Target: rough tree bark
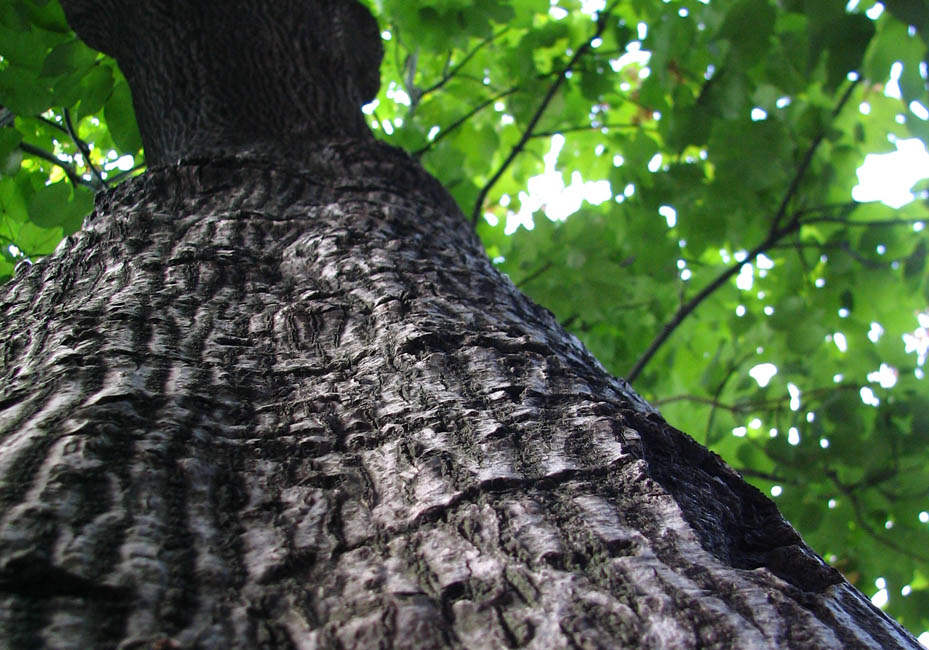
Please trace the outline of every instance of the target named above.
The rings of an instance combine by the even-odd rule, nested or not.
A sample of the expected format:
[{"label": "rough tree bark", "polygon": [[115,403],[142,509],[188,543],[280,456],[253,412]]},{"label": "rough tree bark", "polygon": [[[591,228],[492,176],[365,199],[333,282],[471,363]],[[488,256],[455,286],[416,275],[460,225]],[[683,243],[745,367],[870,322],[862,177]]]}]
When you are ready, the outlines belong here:
[{"label": "rough tree bark", "polygon": [[85,228],[48,259],[19,271],[0,299],[0,644],[5,648],[918,648],[917,642],[811,551],[770,502],[714,455],[671,427],[622,380],[613,379],[555,320],[495,271],[449,195],[407,155],[372,140],[357,107],[376,92],[380,46],[374,20],[354,1],[67,0],[63,3],[78,34],[115,55],[131,81],[151,171],[101,196]]}]

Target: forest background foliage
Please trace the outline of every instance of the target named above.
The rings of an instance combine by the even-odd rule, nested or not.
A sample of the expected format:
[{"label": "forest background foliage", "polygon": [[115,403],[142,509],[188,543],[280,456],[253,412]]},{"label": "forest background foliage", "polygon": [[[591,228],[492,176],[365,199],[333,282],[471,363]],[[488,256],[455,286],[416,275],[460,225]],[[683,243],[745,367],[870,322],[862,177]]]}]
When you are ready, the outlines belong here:
[{"label": "forest background foliage", "polygon": [[[868,154],[890,152],[905,138],[929,142],[927,59],[929,4],[921,0],[535,0],[372,0],[367,3],[380,20],[386,49],[381,95],[364,109],[377,137],[411,152],[448,187],[479,232],[492,259],[522,290],[550,309],[614,373],[625,377],[673,423],[713,449],[774,500],[811,545],[877,603],[917,634],[929,630],[929,394],[923,368],[929,345],[929,181],[917,183],[912,201],[900,207],[853,200],[856,172]],[[113,60],[88,48],[71,33],[56,1],[0,0],[0,279],[52,252],[92,209],[94,193],[144,169],[145,163],[127,84]]]}]

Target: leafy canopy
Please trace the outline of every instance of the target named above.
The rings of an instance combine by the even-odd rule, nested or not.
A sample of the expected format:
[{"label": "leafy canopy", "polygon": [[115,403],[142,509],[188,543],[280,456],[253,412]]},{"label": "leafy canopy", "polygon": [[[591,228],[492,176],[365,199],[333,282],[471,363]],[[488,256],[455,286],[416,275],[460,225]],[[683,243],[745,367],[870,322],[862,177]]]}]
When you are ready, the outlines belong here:
[{"label": "leafy canopy", "polygon": [[[922,367],[929,342],[927,182],[917,187],[918,199],[899,209],[851,200],[857,170],[866,154],[893,151],[895,138],[929,139],[927,78],[928,4],[920,0],[658,0],[421,0],[370,0],[387,42],[382,92],[365,110],[378,137],[412,152],[446,185],[474,222],[492,260],[526,292],[553,311],[615,373],[626,376],[672,423],[706,443],[774,499],[810,544],[915,633],[929,629],[929,397]],[[145,167],[126,81],[113,61],[89,49],[70,32],[56,1],[4,0],[0,13],[0,276],[10,277],[16,264],[48,255],[91,209],[93,193]],[[563,204],[544,205],[526,188],[599,181],[600,202],[584,201],[568,219],[545,216],[572,211]]]}]

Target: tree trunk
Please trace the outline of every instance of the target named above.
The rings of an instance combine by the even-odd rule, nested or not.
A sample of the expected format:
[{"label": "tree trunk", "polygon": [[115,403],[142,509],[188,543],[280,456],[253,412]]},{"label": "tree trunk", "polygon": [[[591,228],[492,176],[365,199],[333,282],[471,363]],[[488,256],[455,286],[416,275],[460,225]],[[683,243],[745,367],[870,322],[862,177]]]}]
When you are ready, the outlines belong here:
[{"label": "tree trunk", "polygon": [[[343,130],[308,128],[285,143],[267,129],[245,128],[232,142],[227,135],[246,117],[199,116],[167,119],[159,131],[157,111],[138,109],[146,146],[162,162],[192,154],[179,164],[163,165],[102,195],[86,226],[51,257],[19,272],[0,298],[0,646],[19,648],[918,648],[917,642],[804,545],[773,504],[714,455],[671,427],[624,382],[611,377],[578,342],[495,270],[449,195],[409,157],[354,131],[358,104],[371,96],[346,79],[354,109]],[[100,48],[109,43],[89,28],[114,30],[129,20],[140,34],[157,33],[165,52],[187,46],[209,59],[209,28],[173,36],[170,28],[188,0],[137,3],[76,1],[63,3],[78,32]],[[360,15],[355,2],[243,2],[234,23],[268,38],[281,12],[308,5],[319,20]],[[135,84],[146,84],[139,47],[113,46]],[[345,64],[314,61],[308,73],[338,78]],[[319,37],[340,32],[323,21],[309,29]],[[169,88],[167,66],[146,73]],[[135,88],[137,106],[159,93]],[[94,7],[118,20],[101,28]],[[309,106],[335,121],[340,111]]]}]

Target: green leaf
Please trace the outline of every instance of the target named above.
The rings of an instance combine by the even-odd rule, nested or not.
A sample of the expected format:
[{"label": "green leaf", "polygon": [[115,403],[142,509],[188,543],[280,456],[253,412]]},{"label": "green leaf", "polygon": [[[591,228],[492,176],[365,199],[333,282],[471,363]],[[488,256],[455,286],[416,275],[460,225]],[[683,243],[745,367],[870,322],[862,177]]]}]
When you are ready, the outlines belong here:
[{"label": "green leaf", "polygon": [[85,71],[93,65],[98,55],[95,51],[90,49],[79,40],[75,39],[57,45],[46,57],[42,69],[42,76],[53,77],[77,71]]},{"label": "green leaf", "polygon": [[32,25],[31,21],[24,11],[21,1],[3,3],[0,7],[0,26],[16,31],[25,32],[29,30]]},{"label": "green leaf", "polygon": [[804,324],[796,325],[787,332],[787,344],[794,353],[805,354],[811,353],[824,344],[827,331],[823,326],[816,323],[806,323]]},{"label": "green leaf", "polygon": [[55,1],[29,0],[14,0],[17,6],[21,8],[24,13],[28,15],[32,23],[41,29],[62,34],[68,34],[72,31],[67,23],[59,2]]},{"label": "green leaf", "polygon": [[905,67],[912,66],[918,68],[919,64],[925,53],[925,44],[908,33],[908,26],[889,16],[882,16],[878,24],[876,36],[871,42],[866,52],[864,60],[863,71],[866,77],[876,83],[884,83],[889,79],[891,67],[896,61],[902,61]]},{"label": "green leaf", "polygon": [[21,115],[36,115],[45,111],[51,104],[51,90],[38,76],[37,72],[12,64],[0,70],[0,104]]},{"label": "green leaf", "polygon": [[29,204],[29,217],[32,222],[43,228],[51,228],[61,225],[69,216],[68,204],[71,194],[71,186],[66,180],[40,188],[35,194]]},{"label": "green leaf", "polygon": [[925,37],[929,29],[929,5],[923,0],[884,0],[884,5],[898,20],[907,25],[912,25],[917,27]]},{"label": "green leaf", "polygon": [[39,30],[11,26],[9,21],[5,24],[0,24],[0,56],[12,64],[34,70],[38,70],[44,60],[46,51],[60,40],[60,36]]},{"label": "green leaf", "polygon": [[919,242],[914,252],[905,260],[904,267],[904,278],[911,281],[913,280],[922,279],[925,272],[927,259],[927,242],[924,240]]},{"label": "green leaf", "polygon": [[74,191],[72,199],[69,203],[69,214],[67,218],[62,221],[63,234],[66,236],[78,231],[81,227],[86,216],[90,214],[93,209],[95,193],[87,187],[76,187]]},{"label": "green leaf", "polygon": [[730,121],[719,120],[714,125],[708,146],[710,156],[717,166],[717,182],[721,184],[730,192],[735,188],[754,190],[761,190],[786,183],[788,176],[788,163],[791,153],[790,140],[780,123],[773,120],[752,121],[748,120]]},{"label": "green leaf", "polygon": [[25,222],[18,230],[15,243],[27,256],[34,259],[39,256],[51,254],[64,236],[61,227],[43,228],[31,222]]},{"label": "green leaf", "polygon": [[718,37],[729,41],[741,64],[747,67],[758,61],[769,48],[768,40],[773,32],[775,21],[775,8],[765,0],[739,0],[728,12],[722,27],[719,32]]},{"label": "green leaf", "polygon": [[84,88],[83,95],[80,100],[78,119],[100,112],[113,89],[114,83],[113,73],[109,66],[98,66],[91,70],[83,79]]},{"label": "green leaf", "polygon": [[[26,205],[26,200],[20,187],[14,178],[0,178],[0,210],[2,210],[3,222],[7,229],[7,235],[11,235],[11,222],[19,224],[28,220],[28,211]],[[4,234],[0,231],[0,235]]]},{"label": "green leaf", "polygon": [[18,132],[15,128],[10,127],[0,128],[0,161],[1,161],[18,149],[19,145],[22,140],[22,134]]},{"label": "green leaf", "polygon": [[828,75],[827,88],[836,89],[846,78],[848,73],[856,70],[860,67],[864,54],[875,31],[874,23],[866,16],[858,14],[846,14],[828,30],[828,35],[824,40],[828,47],[828,56],[827,65]]},{"label": "green leaf", "polygon": [[124,81],[116,84],[105,106],[104,113],[114,142],[121,151],[128,153],[133,153],[142,148],[141,136],[139,133],[133,110],[131,92],[128,85]]}]

